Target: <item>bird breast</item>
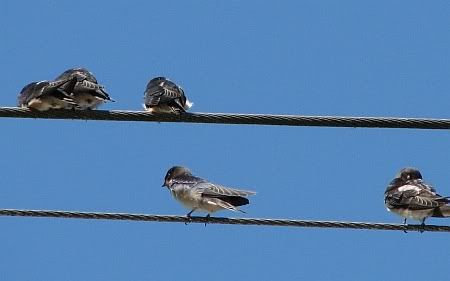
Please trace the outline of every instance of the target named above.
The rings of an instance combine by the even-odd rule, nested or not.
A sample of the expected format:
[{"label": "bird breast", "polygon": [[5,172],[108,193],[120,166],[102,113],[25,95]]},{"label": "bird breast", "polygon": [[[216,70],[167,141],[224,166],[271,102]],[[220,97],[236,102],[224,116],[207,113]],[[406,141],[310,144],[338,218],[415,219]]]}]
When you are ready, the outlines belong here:
[{"label": "bird breast", "polygon": [[388,210],[397,214],[405,218],[417,220],[421,220],[424,218],[431,216],[433,212],[433,209],[416,210],[412,210],[405,208],[397,208],[393,209],[388,209]]}]

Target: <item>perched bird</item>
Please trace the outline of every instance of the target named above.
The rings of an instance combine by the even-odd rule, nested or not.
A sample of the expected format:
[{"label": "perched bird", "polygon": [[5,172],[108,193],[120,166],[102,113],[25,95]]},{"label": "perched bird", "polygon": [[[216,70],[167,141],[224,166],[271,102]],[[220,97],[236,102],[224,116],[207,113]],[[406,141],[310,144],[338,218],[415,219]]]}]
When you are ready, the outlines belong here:
[{"label": "perched bird", "polygon": [[249,203],[247,196],[256,194],[255,192],[251,191],[240,190],[229,188],[209,182],[207,180],[194,176],[188,168],[176,166],[168,170],[167,174],[166,174],[163,186],[167,187],[175,198],[179,201],[186,207],[190,209],[190,211],[187,215],[189,218],[195,210],[207,212],[208,213],[207,217],[209,218],[211,213],[224,209],[243,212],[238,207]]},{"label": "perched bird", "polygon": [[144,107],[146,111],[153,113],[167,113],[178,114],[186,112],[193,104],[186,97],[182,88],[174,83],[168,79],[164,77],[158,77],[150,80],[147,85],[144,98]]},{"label": "perched bird", "polygon": [[405,226],[408,218],[418,220],[424,225],[427,217],[450,217],[450,206],[446,205],[450,202],[449,197],[444,197],[436,193],[435,189],[430,185],[424,182],[421,174],[417,169],[411,168],[405,168],[400,170],[396,176],[388,186],[385,192],[385,204],[388,210],[404,217],[404,222]]},{"label": "perched bird", "polygon": [[77,81],[75,78],[65,78],[63,79],[59,79],[55,81],[48,81],[46,80],[38,82],[32,82],[25,86],[18,95],[18,107],[27,108],[43,111],[51,109],[68,109],[73,107],[75,103],[70,94],[73,90]]},{"label": "perched bird", "polygon": [[76,104],[75,109],[79,109],[83,110],[90,109],[94,109],[107,101],[113,101],[102,85],[98,84],[97,80],[91,72],[84,68],[73,68],[65,71],[55,79],[61,79],[76,78],[77,82],[74,89],[72,93],[72,97]]}]

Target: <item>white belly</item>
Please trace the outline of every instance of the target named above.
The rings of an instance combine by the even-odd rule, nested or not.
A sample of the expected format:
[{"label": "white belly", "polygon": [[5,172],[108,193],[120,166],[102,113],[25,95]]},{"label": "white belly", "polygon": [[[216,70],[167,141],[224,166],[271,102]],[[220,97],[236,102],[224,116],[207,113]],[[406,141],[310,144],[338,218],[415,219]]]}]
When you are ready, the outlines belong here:
[{"label": "white belly", "polygon": [[105,100],[87,93],[77,93],[73,98],[79,108],[84,110],[85,109],[94,109],[98,107],[100,105],[105,102]]},{"label": "white belly", "polygon": [[420,221],[427,217],[431,216],[433,212],[433,209],[418,210],[400,209],[391,209],[393,210],[388,209],[389,211],[397,214],[403,217],[408,219],[412,219]]},{"label": "white belly", "polygon": [[178,190],[175,192],[173,191],[171,192],[175,199],[177,199],[184,206],[190,210],[196,209],[196,211],[211,213],[215,212],[219,210],[223,209],[222,207],[209,200],[202,198],[200,194],[195,193],[190,190],[183,189],[185,190]]},{"label": "white belly", "polygon": [[144,105],[145,110],[150,113],[155,114],[162,114],[160,113],[171,114],[178,113],[175,109],[167,105],[161,105],[149,107],[147,107]]},{"label": "white belly", "polygon": [[45,111],[51,109],[66,109],[71,107],[72,106],[68,103],[55,97],[48,96],[46,97],[36,98],[31,100],[28,104],[28,107],[34,109],[41,111]]}]

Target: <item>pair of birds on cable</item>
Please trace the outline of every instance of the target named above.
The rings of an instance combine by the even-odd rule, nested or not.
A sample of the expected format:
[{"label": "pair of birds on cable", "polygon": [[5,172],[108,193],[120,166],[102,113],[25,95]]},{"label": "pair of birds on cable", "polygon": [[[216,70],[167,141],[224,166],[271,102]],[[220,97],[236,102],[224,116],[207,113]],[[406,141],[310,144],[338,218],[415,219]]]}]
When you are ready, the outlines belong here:
[{"label": "pair of birds on cable", "polygon": [[98,84],[97,80],[91,72],[84,68],[74,68],[63,72],[61,75],[57,76],[55,80],[51,81],[46,80],[37,82],[30,83],[23,88],[18,97],[18,106],[24,107],[40,111],[45,111],[51,109],[76,109],[80,110],[95,109],[100,105],[107,101],[113,101],[102,85]]},{"label": "pair of birds on cable", "polygon": [[[164,181],[163,186],[168,188],[174,198],[190,210],[187,215],[189,218],[194,211],[202,211],[208,213],[207,217],[209,218],[211,213],[221,210],[239,211],[244,212],[238,207],[249,204],[248,196],[256,194],[254,191],[242,190],[227,187],[210,182],[202,178],[193,175],[189,169],[184,167],[176,166],[169,169],[166,174]],[[406,226],[407,219],[419,220],[424,226],[427,217],[450,217],[450,201],[449,197],[445,197],[438,194],[435,189],[424,181],[419,170],[412,168],[403,168],[390,183],[386,189],[384,201],[388,211],[398,214],[404,218],[403,222]]]},{"label": "pair of birds on cable", "polygon": [[[95,109],[102,104],[108,101],[114,102],[103,85],[99,84],[93,73],[84,68],[73,68],[65,71],[53,81],[44,80],[44,81],[30,83],[23,88],[18,97],[18,106],[40,111],[45,111],[51,109],[62,109],[91,110]],[[176,114],[185,113],[193,104],[186,97],[182,88],[165,77],[157,77],[150,80],[147,85],[144,96],[144,106],[145,110],[151,113],[157,114],[161,113]]]},{"label": "pair of birds on cable", "polygon": [[450,202],[449,196],[445,197],[438,194],[435,189],[424,181],[420,172],[420,171],[414,168],[403,168],[390,183],[386,189],[384,201],[388,211],[398,214],[404,218],[403,224],[406,225],[407,219],[413,219],[421,222],[423,227],[425,224],[425,220],[429,217],[450,217],[450,206],[448,205]]}]

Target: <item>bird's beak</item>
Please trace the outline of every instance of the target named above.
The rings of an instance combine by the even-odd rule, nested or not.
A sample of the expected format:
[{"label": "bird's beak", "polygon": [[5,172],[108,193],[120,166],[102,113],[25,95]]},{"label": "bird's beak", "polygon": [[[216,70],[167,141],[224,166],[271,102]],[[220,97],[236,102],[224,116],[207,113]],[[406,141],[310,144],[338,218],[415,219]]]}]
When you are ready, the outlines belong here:
[{"label": "bird's beak", "polygon": [[164,182],[162,186],[163,187],[165,187],[166,186],[166,182]]}]

